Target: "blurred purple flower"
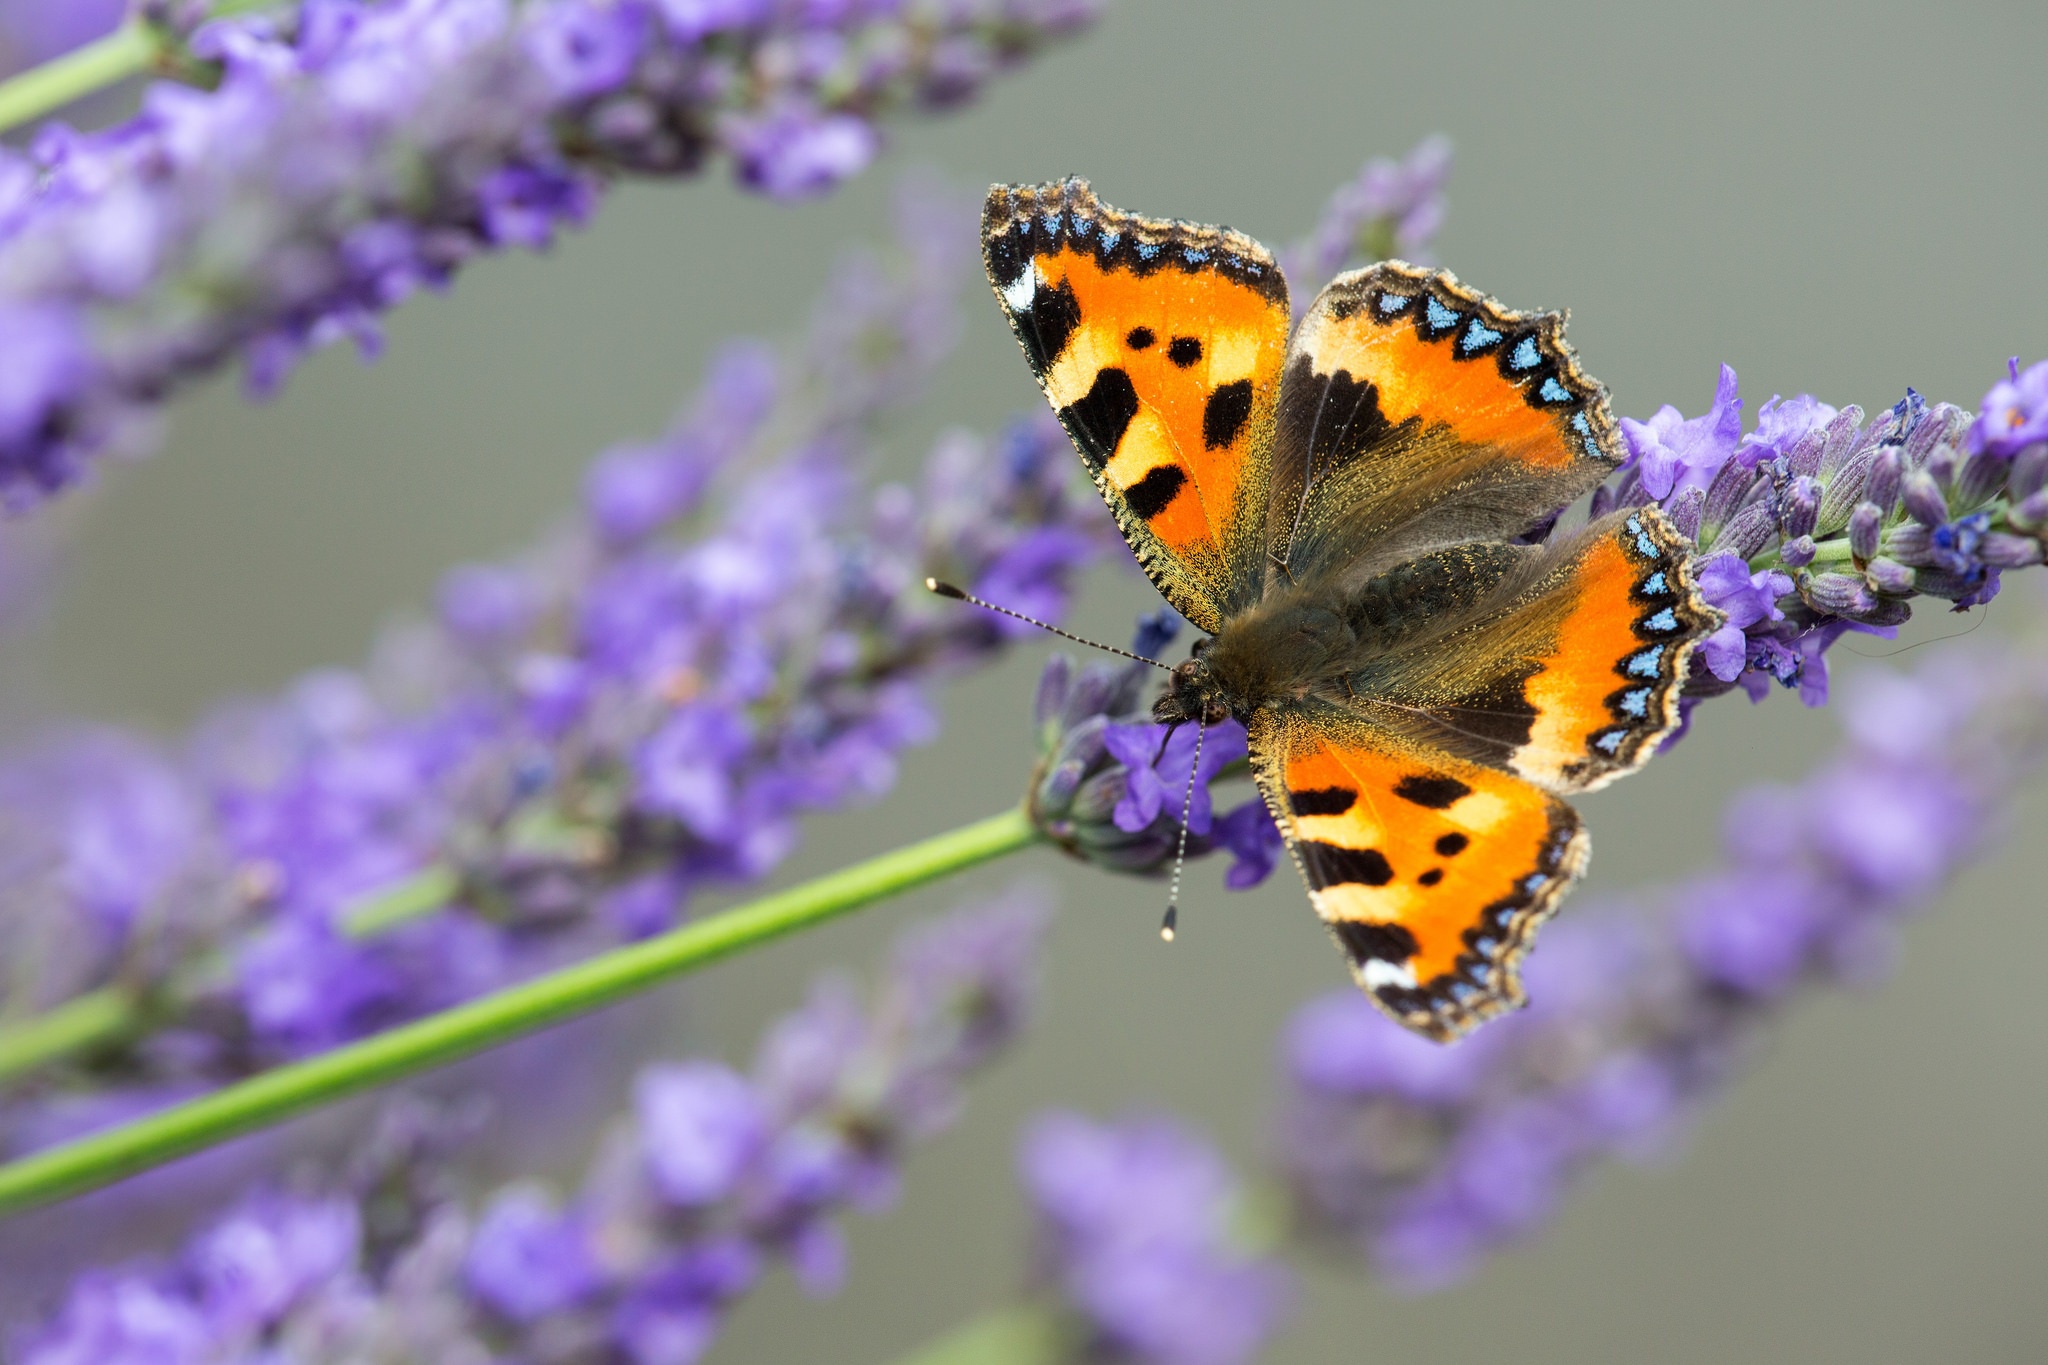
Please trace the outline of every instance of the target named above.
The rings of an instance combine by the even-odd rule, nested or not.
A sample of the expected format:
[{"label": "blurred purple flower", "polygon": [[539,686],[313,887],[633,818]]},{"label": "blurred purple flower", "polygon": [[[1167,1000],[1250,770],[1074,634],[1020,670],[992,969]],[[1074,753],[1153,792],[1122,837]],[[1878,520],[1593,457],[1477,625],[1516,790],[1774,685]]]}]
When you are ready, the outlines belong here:
[{"label": "blurred purple flower", "polygon": [[2009,363],[2009,378],[1994,385],[1985,396],[1978,419],[1971,425],[1967,438],[1967,449],[1973,453],[1988,452],[2009,458],[2035,443],[2048,441],[2048,361],[2038,362],[2022,372],[2015,357]]},{"label": "blurred purple flower", "polygon": [[1038,1274],[1057,1289],[1079,1330],[1086,1359],[1161,1365],[1230,1365],[1254,1359],[1291,1314],[1291,1282],[1279,1264],[1233,1246],[1229,1231],[1236,1184],[1221,1158],[1194,1133],[1165,1118],[1135,1118],[1101,1126],[1075,1113],[1040,1116],[1021,1140],[1020,1166],[1038,1221]]},{"label": "blurred purple flower", "polygon": [[1354,262],[1399,257],[1423,265],[1433,261],[1434,241],[1445,214],[1444,188],[1453,155],[1449,140],[1439,134],[1425,139],[1400,160],[1379,157],[1367,160],[1357,176],[1335,192],[1309,236],[1279,253],[1281,267],[1294,287],[1296,312],[1306,308],[1324,282]]},{"label": "blurred purple flower", "polygon": [[[786,1260],[807,1292],[829,1294],[843,1281],[845,1248],[837,1222],[844,1210],[882,1208],[907,1150],[956,1116],[963,1081],[1014,1043],[1030,1012],[1047,907],[1031,894],[1015,893],[918,927],[900,941],[891,967],[864,1006],[845,984],[827,985],[836,1040],[798,1087],[789,1085],[787,1048],[814,1025],[818,1000],[771,1031],[751,1079],[706,1060],[652,1065],[640,1074],[635,1111],[616,1126],[575,1194],[564,1201],[531,1181],[499,1188],[472,1223],[442,1169],[451,1155],[446,1143],[384,1142],[320,1196],[258,1193],[193,1237],[171,1263],[81,1275],[43,1324],[20,1331],[13,1359],[32,1365],[238,1360],[625,1360],[640,1365],[689,1365],[712,1344],[732,1303],[753,1287],[771,1260]],[[1216,1263],[1211,1282],[1239,1292],[1230,1262]]]},{"label": "blurred purple flower", "polygon": [[242,356],[253,392],[272,392],[308,350],[347,338],[369,357],[381,347],[377,316],[421,288],[443,288],[470,258],[505,247],[541,248],[591,215],[606,184],[621,173],[692,175],[720,151],[731,155],[741,183],[784,199],[820,194],[868,166],[880,146],[874,119],[894,105],[957,105],[985,79],[1093,13],[1093,2],[1039,12],[1002,0],[974,0],[901,15],[884,8],[624,0],[320,0],[283,16],[267,13],[204,22],[205,6],[159,8],[170,29],[191,20],[191,55],[221,65],[217,90],[157,83],[130,120],[91,134],[49,124],[23,153],[0,148],[0,346],[11,360],[0,380],[0,502],[25,507],[82,478],[101,451],[140,439],[138,419],[182,386]]},{"label": "blurred purple flower", "polygon": [[[318,1050],[495,987],[617,936],[640,937],[674,924],[701,886],[759,878],[794,848],[803,814],[873,799],[894,784],[900,752],[933,736],[932,684],[994,656],[1011,638],[983,616],[925,596],[922,579],[1001,580],[1015,598],[1056,619],[1075,571],[1113,544],[1104,509],[1074,479],[1064,436],[1049,417],[1018,424],[993,442],[959,431],[942,439],[920,484],[861,492],[858,477],[877,418],[905,400],[944,351],[929,334],[949,314],[971,218],[964,207],[915,186],[914,230],[897,256],[872,255],[841,276],[819,328],[872,342],[850,354],[811,339],[793,363],[748,344],[713,361],[705,388],[661,440],[602,458],[587,487],[586,517],[510,561],[459,567],[443,583],[435,619],[394,631],[366,671],[314,674],[276,700],[223,708],[177,756],[117,735],[70,740],[0,762],[0,866],[16,871],[0,904],[0,956],[42,967],[0,981],[5,1011],[45,1009],[113,980],[153,992],[159,1026],[206,1045],[159,1050],[144,1036],[95,1057],[95,1083],[137,1087],[240,1075],[277,1058]],[[378,899],[430,874],[455,885],[383,924]],[[36,1131],[37,1085],[0,1105],[0,1146]],[[98,936],[55,930],[87,921]]]}]

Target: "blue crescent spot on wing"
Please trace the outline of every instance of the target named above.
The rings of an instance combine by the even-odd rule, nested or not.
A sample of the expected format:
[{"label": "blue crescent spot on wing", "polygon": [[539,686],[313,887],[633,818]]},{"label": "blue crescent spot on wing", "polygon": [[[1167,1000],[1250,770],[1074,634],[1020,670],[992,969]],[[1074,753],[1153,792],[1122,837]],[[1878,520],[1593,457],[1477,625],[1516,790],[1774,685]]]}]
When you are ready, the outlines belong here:
[{"label": "blue crescent spot on wing", "polygon": [[1479,351],[1501,340],[1503,334],[1487,327],[1475,317],[1468,325],[1459,342],[1460,351],[1468,355]]},{"label": "blue crescent spot on wing", "polygon": [[1526,370],[1535,368],[1541,361],[1540,349],[1535,338],[1531,336],[1522,339],[1510,356],[1510,367],[1516,370]]}]

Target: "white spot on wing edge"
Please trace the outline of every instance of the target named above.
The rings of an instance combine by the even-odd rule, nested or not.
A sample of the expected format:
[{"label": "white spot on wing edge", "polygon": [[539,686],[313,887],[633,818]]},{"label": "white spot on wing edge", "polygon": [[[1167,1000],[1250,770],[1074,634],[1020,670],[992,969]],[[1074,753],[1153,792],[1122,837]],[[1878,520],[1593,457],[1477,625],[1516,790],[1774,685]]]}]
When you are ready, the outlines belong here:
[{"label": "white spot on wing edge", "polygon": [[1376,990],[1391,986],[1414,989],[1418,983],[1411,966],[1373,957],[1361,963],[1358,968],[1358,979],[1367,990]]},{"label": "white spot on wing edge", "polygon": [[1001,295],[1007,307],[1014,313],[1024,313],[1030,310],[1037,291],[1037,272],[1035,263],[1027,262],[1015,279],[1001,288]]}]

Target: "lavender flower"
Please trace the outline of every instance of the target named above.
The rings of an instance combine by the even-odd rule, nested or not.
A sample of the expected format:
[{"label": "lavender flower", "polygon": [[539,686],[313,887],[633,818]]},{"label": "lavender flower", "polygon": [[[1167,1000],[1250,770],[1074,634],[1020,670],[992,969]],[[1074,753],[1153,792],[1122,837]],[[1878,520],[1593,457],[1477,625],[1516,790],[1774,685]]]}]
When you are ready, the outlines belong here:
[{"label": "lavender flower", "polygon": [[190,35],[191,54],[219,67],[217,90],[155,85],[132,120],[89,135],[51,124],[26,155],[0,150],[0,344],[11,360],[0,386],[0,500],[19,508],[77,481],[100,451],[139,449],[148,436],[141,421],[168,393],[240,355],[255,392],[272,391],[307,349],[346,338],[370,356],[381,346],[377,316],[421,288],[443,288],[470,257],[511,246],[537,248],[589,217],[609,180],[622,173],[688,174],[727,151],[743,184],[783,198],[820,193],[867,166],[879,146],[875,117],[895,104],[956,105],[995,71],[1090,18],[1094,6],[1074,0],[974,0],[913,13],[891,6],[720,5],[652,0],[313,0],[286,16],[260,14],[206,24]]},{"label": "lavender flower", "polygon": [[[1109,544],[1108,518],[1074,481],[1063,435],[1047,418],[1021,423],[993,443],[959,432],[941,439],[920,486],[860,494],[854,475],[869,425],[911,391],[936,357],[968,218],[922,196],[905,214],[916,225],[951,212],[956,232],[916,234],[900,264],[864,258],[839,279],[821,325],[841,346],[814,339],[809,359],[786,365],[755,345],[726,352],[692,407],[659,442],[608,452],[587,480],[587,519],[507,563],[461,567],[442,586],[439,619],[397,631],[367,671],[316,674],[275,702],[231,708],[209,721],[181,755],[120,735],[62,742],[0,765],[0,860],[13,867],[0,926],[8,1014],[46,1008],[115,981],[148,1002],[157,1029],[95,1059],[131,1095],[239,1075],[276,1058],[314,1051],[481,992],[601,943],[672,926],[698,887],[756,879],[793,848],[802,814],[872,799],[893,785],[899,751],[932,735],[929,684],[992,657],[1009,635],[919,591],[927,574],[990,585],[1057,616],[1072,573]],[[394,924],[375,898],[430,871],[445,884]],[[17,1148],[40,1130],[34,1085],[0,1111],[0,1129]],[[745,456],[762,466],[744,479],[720,474]]]},{"label": "lavender flower", "polygon": [[1616,480],[1595,493],[1593,511],[1657,501],[1700,549],[1702,590],[1730,619],[1697,654],[1685,704],[1740,686],[1759,699],[1776,683],[1797,689],[1810,706],[1828,699],[1827,648],[1848,631],[1890,632],[1910,615],[1909,599],[1922,594],[1946,598],[1960,610],[1991,600],[2005,570],[2040,563],[2048,524],[2048,446],[2036,429],[2048,368],[2021,373],[2014,362],[2010,380],[1993,388],[1979,419],[1947,404],[1930,405],[1913,392],[1866,428],[1860,408],[1837,409],[1806,395],[1765,403],[1752,432],[1742,432],[1736,375],[1724,365],[1710,411],[1690,420],[1668,405],[1646,423],[1622,419],[1630,457]]},{"label": "lavender flower", "polygon": [[[1221,817],[1214,816],[1211,785],[1247,756],[1244,728],[1233,720],[1205,728],[1196,763],[1196,728],[1185,725],[1168,737],[1168,727],[1147,721],[1140,700],[1154,672],[1145,664],[1075,666],[1068,656],[1055,654],[1041,676],[1036,703],[1041,752],[1028,789],[1027,804],[1034,823],[1052,842],[1078,858],[1120,871],[1157,875],[1169,869],[1181,845],[1182,801],[1188,800],[1186,854],[1195,859],[1223,846],[1236,856],[1226,881],[1235,890],[1263,881],[1274,863],[1281,841],[1261,798],[1254,795]],[[1154,657],[1166,640],[1151,624],[1142,624],[1134,652]]]},{"label": "lavender flower", "polygon": [[1335,192],[1310,236],[1279,253],[1282,268],[1297,290],[1296,309],[1305,308],[1322,282],[1358,260],[1376,261],[1396,256],[1425,265],[1433,259],[1433,245],[1445,212],[1443,192],[1451,161],[1450,140],[1440,135],[1426,138],[1399,161],[1382,157],[1368,160],[1355,178]]},{"label": "lavender flower", "polygon": [[1079,1358],[1151,1365],[1230,1365],[1255,1358],[1291,1313],[1290,1279],[1276,1263],[1235,1245],[1230,1230],[1237,1194],[1227,1165],[1196,1134],[1165,1118],[1132,1118],[1102,1126],[1074,1113],[1051,1113],[1033,1122],[1022,1142],[1019,1164],[1037,1216],[1037,1275],[1058,1293],[1073,1322]]},{"label": "lavender flower", "polygon": [[618,1124],[578,1190],[564,1197],[534,1182],[500,1187],[472,1214],[445,1172],[454,1154],[448,1143],[381,1141],[328,1189],[258,1192],[191,1240],[171,1262],[94,1271],[77,1280],[45,1323],[22,1332],[13,1358],[30,1365],[116,1361],[599,1360],[644,1365],[688,1365],[714,1341],[725,1314],[775,1260],[787,1261],[808,1292],[831,1294],[843,1273],[842,1212],[886,1208],[905,1152],[957,1115],[962,1081],[1007,1049],[1029,1017],[1047,908],[1032,895],[1016,894],[920,927],[900,940],[888,972],[865,1006],[846,981],[829,980],[766,1036],[750,1077],[705,1059],[654,1065],[641,1072],[633,1115]]},{"label": "lavender flower", "polygon": [[1793,994],[1814,984],[1866,977],[1901,918],[1981,854],[2016,783],[2048,756],[2042,647],[2038,637],[2024,648],[1952,654],[1914,674],[1875,678],[1850,701],[1842,753],[1797,787],[1755,789],[1730,806],[1723,868],[1645,896],[1664,916],[1583,916],[1551,930],[1527,966],[1532,1006],[1449,1050],[1409,1036],[1350,991],[1309,1005],[1295,1016],[1285,1057],[1292,1088],[1281,1126],[1279,1156],[1303,1230],[1322,1241],[1364,1252],[1393,1281],[1424,1289],[1454,1281],[1494,1247],[1529,1236],[1546,1222],[1571,1185],[1601,1157],[1651,1152],[1728,1082],[1754,1035]]}]

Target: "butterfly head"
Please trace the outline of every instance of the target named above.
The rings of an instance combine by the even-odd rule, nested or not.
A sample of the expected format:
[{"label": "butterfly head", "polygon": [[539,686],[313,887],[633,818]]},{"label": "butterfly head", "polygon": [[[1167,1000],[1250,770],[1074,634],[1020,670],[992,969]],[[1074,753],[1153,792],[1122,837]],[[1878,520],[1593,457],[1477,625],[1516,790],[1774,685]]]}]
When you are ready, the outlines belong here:
[{"label": "butterfly head", "polygon": [[1207,660],[1198,652],[1173,668],[1166,689],[1153,706],[1154,721],[1171,725],[1193,720],[1207,726],[1219,723],[1233,714],[1224,687]]}]

